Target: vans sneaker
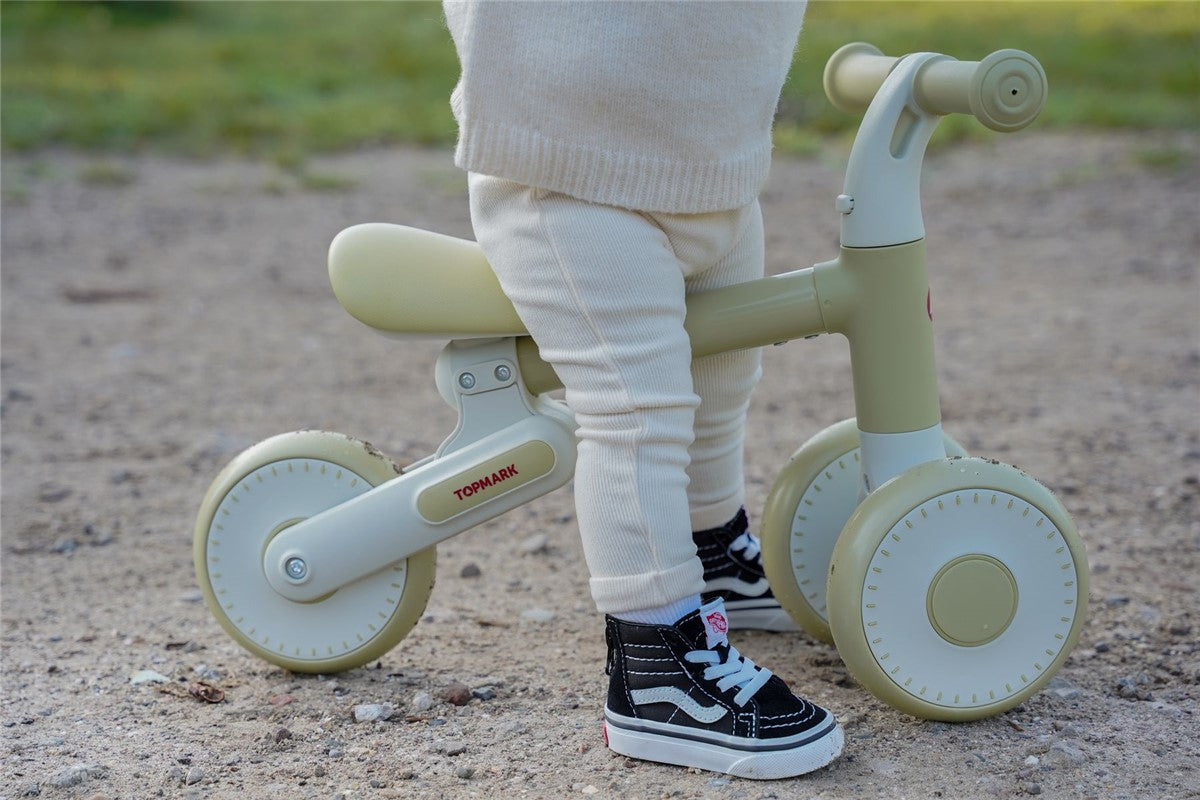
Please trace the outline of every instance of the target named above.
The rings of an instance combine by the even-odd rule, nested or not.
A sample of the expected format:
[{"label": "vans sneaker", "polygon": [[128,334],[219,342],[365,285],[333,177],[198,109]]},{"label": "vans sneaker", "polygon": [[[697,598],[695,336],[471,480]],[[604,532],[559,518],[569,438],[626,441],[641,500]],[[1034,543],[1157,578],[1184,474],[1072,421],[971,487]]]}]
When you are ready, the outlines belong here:
[{"label": "vans sneaker", "polygon": [[725,600],[730,626],[735,629],[753,629],[773,631],[799,631],[799,626],[780,605],[774,596],[763,571],[759,541],[748,529],[748,517],[742,508],[735,517],[724,526],[692,533],[704,570],[705,587],[702,596],[703,602],[720,597]]},{"label": "vans sneaker", "polygon": [[704,769],[747,778],[770,779],[797,776],[827,765],[843,751],[843,732],[832,713],[794,695],[781,679],[739,654],[726,640],[727,623],[722,601],[718,598],[670,625],[647,625],[606,617],[607,671],[610,678],[604,728],[607,745],[614,751],[630,757]]}]

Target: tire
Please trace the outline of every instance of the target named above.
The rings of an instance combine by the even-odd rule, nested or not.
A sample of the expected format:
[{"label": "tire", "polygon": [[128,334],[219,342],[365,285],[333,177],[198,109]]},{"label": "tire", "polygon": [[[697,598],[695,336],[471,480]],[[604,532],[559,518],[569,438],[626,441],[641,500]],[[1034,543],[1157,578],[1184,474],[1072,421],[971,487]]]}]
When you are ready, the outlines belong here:
[{"label": "tire", "polygon": [[[776,598],[801,627],[816,639],[831,644],[834,640],[829,626],[826,593],[828,567],[837,539],[858,503],[862,480],[859,450],[859,435],[856,419],[850,418],[828,427],[804,443],[792,456],[777,478],[767,499],[760,528],[765,573]],[[944,439],[948,456],[964,456],[967,452],[947,434]]]},{"label": "tire", "polygon": [[914,716],[947,721],[963,721],[991,716],[1018,705],[1045,685],[1075,645],[1086,615],[1088,581],[1086,551],[1068,514],[1048,489],[1013,467],[975,457],[920,464],[882,485],[863,502],[846,525],[833,554],[828,590],[831,629],[839,652],[853,676],[882,700]]},{"label": "tire", "polygon": [[[274,591],[263,574],[262,557],[272,537],[289,526],[346,501],[398,475],[396,465],[368,444],[334,432],[304,431],[275,436],[244,451],[220,473],[204,497],[195,527],[193,557],[197,578],[211,612],[226,631],[247,650],[262,659],[298,673],[333,673],[360,666],[383,655],[403,639],[423,612],[433,587],[436,553],[432,547],[399,562],[386,565],[373,574],[311,602],[292,602]],[[346,544],[353,547],[353,531],[349,531]]]}]

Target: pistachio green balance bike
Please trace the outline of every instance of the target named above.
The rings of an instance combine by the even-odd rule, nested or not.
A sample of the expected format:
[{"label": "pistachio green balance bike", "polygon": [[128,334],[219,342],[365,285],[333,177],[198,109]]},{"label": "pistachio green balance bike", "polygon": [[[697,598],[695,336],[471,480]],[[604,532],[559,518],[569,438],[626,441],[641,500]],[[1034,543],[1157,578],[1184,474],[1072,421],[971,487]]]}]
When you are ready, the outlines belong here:
[{"label": "pistachio green balance bike", "polygon": [[[932,719],[965,720],[996,714],[1019,704],[1045,684],[1066,658],[1081,631],[1088,592],[1085,551],[1068,513],[1045,487],[1013,467],[967,455],[941,431],[919,189],[922,160],[929,137],[943,114],[968,112],[996,131],[1016,131],[1031,122],[1043,106],[1047,85],[1040,65],[1026,53],[1006,49],[973,63],[928,53],[889,59],[867,44],[851,44],[834,54],[825,68],[825,92],[839,109],[865,112],[835,207],[841,218],[841,254],[830,262],[690,297],[686,324],[696,357],[830,333],[844,334],[850,344],[856,416],[815,436],[795,452],[770,493],[761,526],[764,566],[780,604],[815,638],[833,642],[853,675],[874,694],[905,712]],[[476,243],[389,224],[365,224],[342,231],[331,244],[329,270],[334,294],[353,317],[389,335],[449,338],[435,368],[438,392],[458,413],[458,425],[434,454],[402,470],[366,443],[332,432],[295,432],[271,438],[246,450],[219,474],[204,500],[195,529],[194,563],[208,605],[222,626],[251,653],[292,671],[326,673],[349,669],[377,658],[400,642],[419,618],[432,591],[437,543],[563,485],[573,475],[576,443],[574,415],[548,394],[561,384],[528,335]]]}]

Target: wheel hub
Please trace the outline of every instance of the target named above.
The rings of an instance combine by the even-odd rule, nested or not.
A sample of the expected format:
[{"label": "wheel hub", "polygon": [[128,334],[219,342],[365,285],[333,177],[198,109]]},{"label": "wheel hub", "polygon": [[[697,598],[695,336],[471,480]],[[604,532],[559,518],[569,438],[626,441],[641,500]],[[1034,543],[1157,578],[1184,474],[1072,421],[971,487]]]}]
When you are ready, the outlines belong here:
[{"label": "wheel hub", "polygon": [[930,622],[940,636],[953,644],[968,647],[983,645],[999,637],[1008,627],[1016,613],[1018,594],[1016,582],[1008,568],[995,558],[980,554],[970,554],[954,559],[943,566],[931,581],[927,597],[927,611]]}]

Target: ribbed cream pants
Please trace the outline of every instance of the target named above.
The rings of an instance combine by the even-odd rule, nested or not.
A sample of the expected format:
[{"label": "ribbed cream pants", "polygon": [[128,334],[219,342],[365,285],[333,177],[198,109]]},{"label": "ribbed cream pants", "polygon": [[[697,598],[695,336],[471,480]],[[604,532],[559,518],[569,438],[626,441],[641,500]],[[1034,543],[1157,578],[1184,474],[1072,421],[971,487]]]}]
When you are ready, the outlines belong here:
[{"label": "ribbed cream pants", "polygon": [[750,350],[693,360],[684,326],[685,295],[763,276],[763,219],[757,202],[732,211],[691,215],[638,212],[594,203],[480,174],[469,175],[471,214],[476,236],[518,314],[565,385],[567,402],[577,418],[579,443],[575,482],[576,512],[597,610],[611,613],[664,606],[700,592],[704,581],[690,532],[727,523],[743,504],[743,428],[750,395],[760,376],[759,351]]}]

